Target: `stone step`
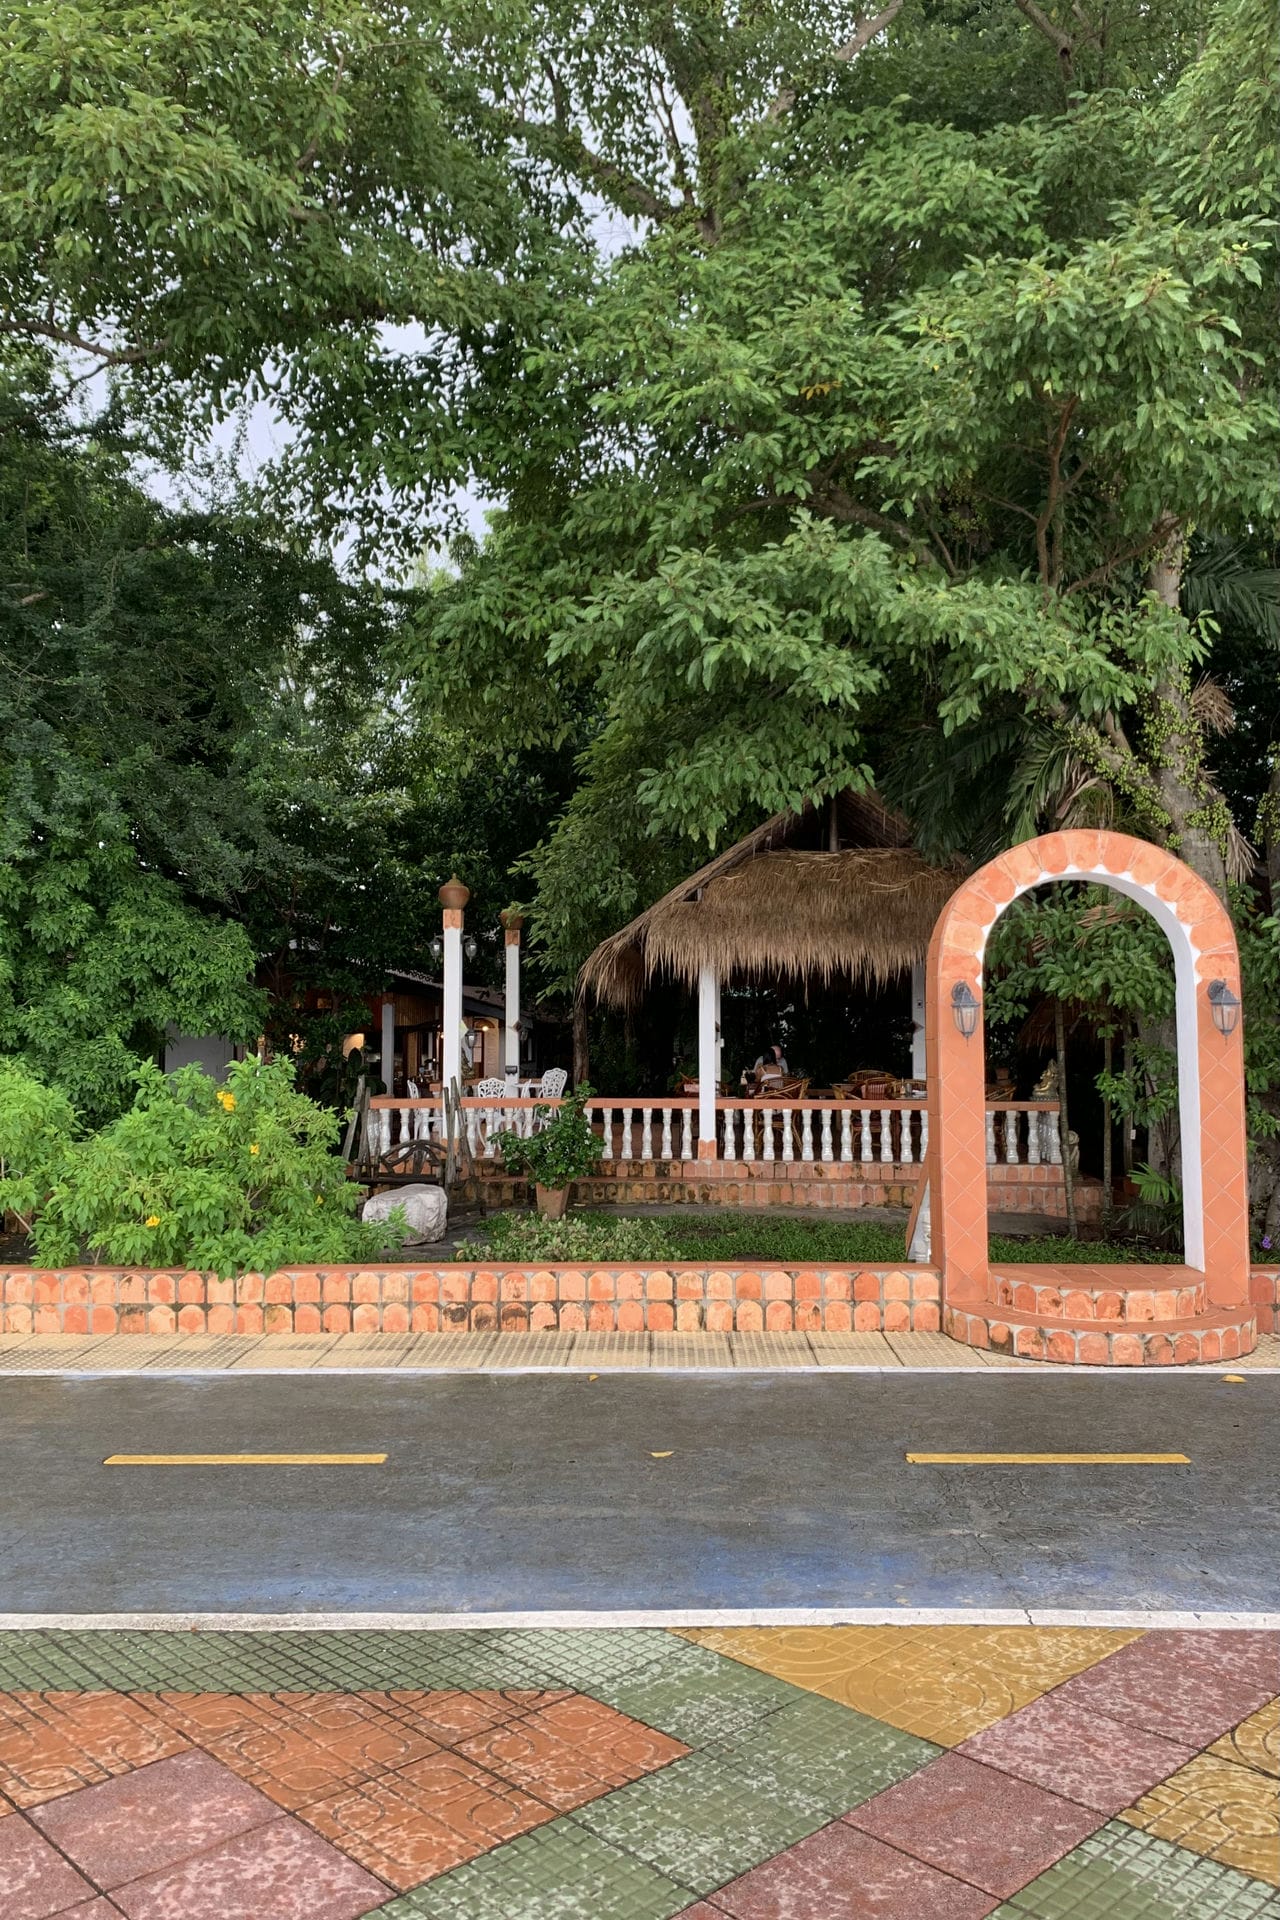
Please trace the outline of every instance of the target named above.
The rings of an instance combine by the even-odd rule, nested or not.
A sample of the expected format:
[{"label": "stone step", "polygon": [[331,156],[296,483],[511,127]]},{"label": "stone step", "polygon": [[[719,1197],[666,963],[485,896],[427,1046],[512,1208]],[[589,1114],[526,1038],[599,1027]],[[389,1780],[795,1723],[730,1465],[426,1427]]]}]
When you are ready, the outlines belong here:
[{"label": "stone step", "polygon": [[1028,1312],[991,1304],[969,1309],[947,1306],[943,1315],[943,1332],[964,1344],[1029,1359],[1086,1366],[1209,1365],[1239,1359],[1253,1351],[1257,1338],[1256,1316],[1252,1308],[1239,1308],[1159,1321],[1044,1318]]},{"label": "stone step", "polygon": [[1132,1281],[1124,1268],[1111,1269],[1104,1283],[1098,1283],[1094,1271],[1083,1267],[1079,1281],[1068,1269],[1053,1268],[1053,1277],[1029,1277],[1025,1268],[1016,1277],[1001,1269],[993,1268],[989,1286],[995,1306],[1030,1314],[1039,1319],[1068,1322],[1088,1321],[1138,1323],[1177,1321],[1206,1314],[1209,1305],[1203,1276],[1185,1268],[1135,1268]]}]

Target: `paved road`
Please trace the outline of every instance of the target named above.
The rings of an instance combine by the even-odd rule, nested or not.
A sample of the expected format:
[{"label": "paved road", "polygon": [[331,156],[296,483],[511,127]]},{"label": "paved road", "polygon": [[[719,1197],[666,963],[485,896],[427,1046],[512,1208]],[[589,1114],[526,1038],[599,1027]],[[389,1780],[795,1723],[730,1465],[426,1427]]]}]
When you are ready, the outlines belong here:
[{"label": "paved road", "polygon": [[[270,1612],[922,1606],[1275,1610],[1280,1602],[1280,1377],[1232,1385],[1215,1376],[644,1374],[524,1376],[8,1379],[0,1384],[0,1613],[244,1610]],[[911,1467],[907,1450],[1185,1451],[1191,1466]],[[357,1467],[104,1467],[110,1453],[387,1451],[386,1465]]]}]

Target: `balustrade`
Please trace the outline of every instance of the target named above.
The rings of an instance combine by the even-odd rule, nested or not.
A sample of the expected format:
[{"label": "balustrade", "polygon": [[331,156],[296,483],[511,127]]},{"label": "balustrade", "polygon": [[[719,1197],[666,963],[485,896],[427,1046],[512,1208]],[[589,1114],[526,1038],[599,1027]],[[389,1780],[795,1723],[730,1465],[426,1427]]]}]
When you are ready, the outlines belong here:
[{"label": "balustrade", "polygon": [[[923,1102],[795,1099],[784,1100],[721,1098],[717,1100],[717,1158],[733,1163],[879,1167],[920,1165],[926,1159],[930,1122]],[[674,1096],[649,1102],[589,1101],[587,1115],[599,1136],[601,1161],[611,1164],[694,1161],[698,1147],[698,1102],[696,1097]],[[985,1111],[985,1154],[988,1165],[1061,1166],[1062,1156],[1058,1106],[1047,1103],[997,1102]],[[461,1123],[474,1160],[497,1158],[496,1136],[505,1129],[529,1138],[561,1103],[557,1100],[502,1096],[461,1100]],[[444,1120],[440,1097],[411,1099],[379,1096],[368,1103],[368,1147],[376,1159],[416,1141],[444,1143]]]}]

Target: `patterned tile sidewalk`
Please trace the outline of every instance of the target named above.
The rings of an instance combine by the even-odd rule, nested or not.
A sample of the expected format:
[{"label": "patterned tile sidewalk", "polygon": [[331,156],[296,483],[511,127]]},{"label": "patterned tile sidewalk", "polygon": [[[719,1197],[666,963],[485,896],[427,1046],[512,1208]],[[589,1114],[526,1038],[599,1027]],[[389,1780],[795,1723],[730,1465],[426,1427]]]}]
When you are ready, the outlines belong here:
[{"label": "patterned tile sidewalk", "polygon": [[312,1633],[43,1632],[0,1635],[0,1913],[7,1920],[357,1920],[671,1920],[1182,1920],[1280,1920],[1280,1634],[1013,1628],[849,1628]]}]

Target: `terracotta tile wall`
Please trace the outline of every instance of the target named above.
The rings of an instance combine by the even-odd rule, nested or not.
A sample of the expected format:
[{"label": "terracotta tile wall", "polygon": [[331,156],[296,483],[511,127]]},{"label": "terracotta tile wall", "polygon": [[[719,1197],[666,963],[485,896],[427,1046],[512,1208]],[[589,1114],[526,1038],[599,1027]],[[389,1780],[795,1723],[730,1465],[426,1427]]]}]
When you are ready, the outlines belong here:
[{"label": "terracotta tile wall", "polygon": [[287,1334],[466,1331],[940,1331],[940,1281],[932,1267],[861,1269],[816,1266],[717,1267],[689,1264],[641,1268],[608,1267],[506,1268],[460,1264],[436,1267],[381,1269],[295,1269],[222,1281],[197,1272],[20,1269],[0,1272],[0,1331],[16,1334]]},{"label": "terracotta tile wall", "polygon": [[1280,1268],[1253,1268],[1251,1274],[1250,1298],[1256,1314],[1259,1333],[1280,1332]]},{"label": "terracotta tile wall", "polygon": [[[573,1204],[586,1207],[668,1204],[722,1205],[736,1208],[829,1210],[876,1206],[910,1206],[921,1171],[919,1165],[886,1167],[882,1175],[857,1167],[791,1164],[783,1176],[777,1164],[635,1162],[573,1185]],[[1065,1197],[1061,1168],[1022,1165],[987,1168],[988,1205],[992,1211],[1039,1213],[1065,1218]],[[525,1205],[532,1199],[529,1184],[497,1173],[485,1173],[479,1182],[489,1207]],[[1091,1220],[1101,1217],[1101,1187],[1085,1184],[1076,1190],[1079,1217]]]}]

